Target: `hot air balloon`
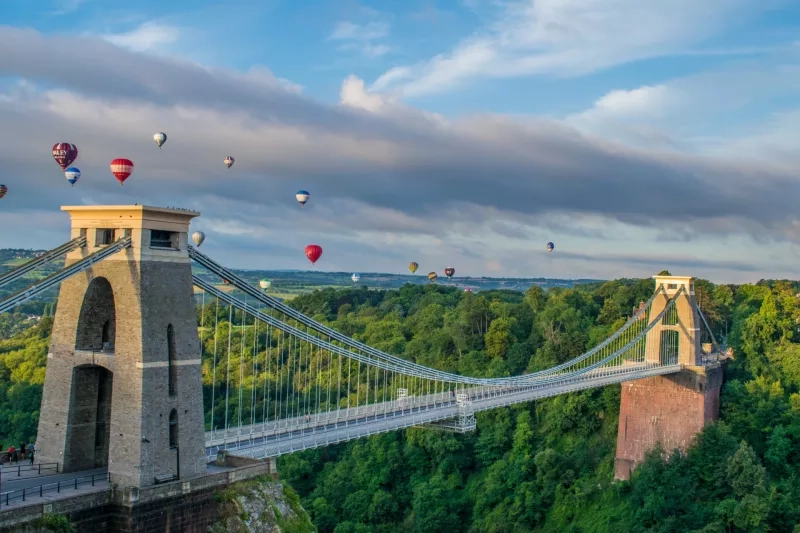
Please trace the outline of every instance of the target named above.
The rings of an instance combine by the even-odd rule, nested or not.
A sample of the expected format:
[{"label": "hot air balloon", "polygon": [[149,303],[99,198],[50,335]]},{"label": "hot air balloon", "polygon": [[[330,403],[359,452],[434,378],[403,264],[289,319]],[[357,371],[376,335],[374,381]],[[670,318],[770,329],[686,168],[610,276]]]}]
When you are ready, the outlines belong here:
[{"label": "hot air balloon", "polygon": [[309,260],[314,264],[315,264],[317,260],[322,256],[323,250],[321,246],[312,244],[305,247],[305,253]]},{"label": "hot air balloon", "polygon": [[428,278],[430,282],[434,282],[437,278],[438,276],[436,272],[431,272],[428,274]]},{"label": "hot air balloon", "polygon": [[553,252],[554,248],[554,243],[552,242],[548,242],[547,244],[547,248],[548,252]]},{"label": "hot air balloon", "polygon": [[6,194],[8,190],[7,186],[0,184],[0,199],[2,199]]},{"label": "hot air balloon", "polygon": [[412,273],[412,274],[416,272],[419,266],[417,262],[410,262],[409,265],[409,269]]},{"label": "hot air balloon", "polygon": [[455,269],[451,267],[446,267],[444,270],[445,275],[449,278],[447,279],[451,279],[455,272]]},{"label": "hot air balloon", "polygon": [[56,143],[52,149],[52,156],[62,169],[65,170],[75,161],[78,156],[78,149],[74,144],[68,143]]},{"label": "hot air balloon", "polygon": [[263,279],[259,281],[260,288],[266,291],[271,285],[271,281],[267,279]]},{"label": "hot air balloon", "polygon": [[166,134],[162,132],[158,132],[153,135],[153,139],[160,149],[167,140],[167,136]]},{"label": "hot air balloon", "polygon": [[111,172],[120,183],[120,186],[131,175],[134,169],[134,164],[130,159],[119,158],[113,160],[110,165]]},{"label": "hot air balloon", "polygon": [[299,203],[303,208],[310,196],[310,192],[303,190],[301,190],[296,193],[296,198]]},{"label": "hot air balloon", "polygon": [[76,167],[70,167],[65,170],[65,176],[68,182],[73,186],[78,181],[81,176],[81,171]]},{"label": "hot air balloon", "polygon": [[227,156],[224,161],[224,164],[228,169],[232,167],[235,161],[235,160],[233,157],[229,156]]},{"label": "hot air balloon", "polygon": [[360,275],[357,273],[353,273],[351,277],[353,283],[358,283],[360,279]]},{"label": "hot air balloon", "polygon": [[223,283],[226,285],[230,285],[231,282],[228,280],[224,278],[222,278]]},{"label": "hot air balloon", "polygon": [[195,244],[195,245],[199,247],[204,241],[205,239],[205,235],[203,232],[199,231],[195,231],[192,235],[192,239]]},{"label": "hot air balloon", "polygon": [[464,289],[464,292],[472,293],[474,291],[470,288],[468,287]]}]

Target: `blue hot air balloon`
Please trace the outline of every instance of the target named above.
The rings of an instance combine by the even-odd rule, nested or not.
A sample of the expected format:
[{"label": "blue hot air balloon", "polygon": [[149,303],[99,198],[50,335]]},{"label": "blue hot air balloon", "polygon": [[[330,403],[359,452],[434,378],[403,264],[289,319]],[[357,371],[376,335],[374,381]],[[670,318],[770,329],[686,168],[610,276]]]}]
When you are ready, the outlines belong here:
[{"label": "blue hot air balloon", "polygon": [[547,248],[548,252],[553,252],[554,248],[554,243],[552,242],[548,242],[547,244]]},{"label": "blue hot air balloon", "polygon": [[81,175],[81,171],[76,167],[69,167],[64,171],[67,181],[73,186],[80,179]]},{"label": "blue hot air balloon", "polygon": [[305,205],[308,200],[310,196],[309,192],[305,190],[301,190],[296,193],[296,198],[302,208]]}]

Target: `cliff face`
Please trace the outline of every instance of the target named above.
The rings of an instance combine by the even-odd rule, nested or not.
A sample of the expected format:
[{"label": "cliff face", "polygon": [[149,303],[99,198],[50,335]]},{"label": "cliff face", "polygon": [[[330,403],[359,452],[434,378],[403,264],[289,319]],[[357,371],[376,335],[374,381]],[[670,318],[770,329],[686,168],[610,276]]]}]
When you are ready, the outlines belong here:
[{"label": "cliff face", "polygon": [[290,488],[285,486],[279,481],[267,477],[263,477],[233,484],[215,494],[218,504],[217,517],[214,523],[208,528],[209,533],[312,533],[317,532],[309,516],[301,506],[297,494]]}]

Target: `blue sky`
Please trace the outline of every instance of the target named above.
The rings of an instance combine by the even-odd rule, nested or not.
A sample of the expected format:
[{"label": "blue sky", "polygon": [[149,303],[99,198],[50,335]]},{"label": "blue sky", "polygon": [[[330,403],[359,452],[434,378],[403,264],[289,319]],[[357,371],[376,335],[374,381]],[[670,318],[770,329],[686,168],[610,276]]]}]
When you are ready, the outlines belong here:
[{"label": "blue sky", "polygon": [[[589,277],[648,276],[665,267],[725,282],[794,276],[800,235],[790,199],[800,188],[795,142],[800,106],[800,4],[786,0],[669,0],[664,2],[568,0],[277,1],[141,1],[120,9],[118,3],[97,0],[40,2],[6,1],[0,8],[0,120],[19,125],[3,150],[17,180],[3,203],[0,220],[13,221],[24,211],[56,212],[64,191],[33,196],[37,184],[60,179],[52,161],[40,161],[28,147],[76,138],[85,176],[72,194],[75,202],[188,202],[205,213],[197,223],[211,234],[207,246],[233,257],[233,267],[303,268],[302,247],[316,239],[325,247],[321,269],[400,271],[412,258],[437,271],[452,263],[462,274]],[[179,145],[205,129],[209,145],[237,157],[236,182],[205,168],[206,162]],[[107,155],[128,147],[147,170],[122,191],[101,179]],[[42,245],[58,243],[65,224],[57,213],[40,217]],[[171,136],[163,154],[153,154],[150,146],[134,144],[161,129]],[[312,201],[302,213],[281,199],[301,187],[312,191]],[[542,254],[547,240],[556,241],[556,255]],[[77,51],[75,59],[54,59],[64,49]]]}]

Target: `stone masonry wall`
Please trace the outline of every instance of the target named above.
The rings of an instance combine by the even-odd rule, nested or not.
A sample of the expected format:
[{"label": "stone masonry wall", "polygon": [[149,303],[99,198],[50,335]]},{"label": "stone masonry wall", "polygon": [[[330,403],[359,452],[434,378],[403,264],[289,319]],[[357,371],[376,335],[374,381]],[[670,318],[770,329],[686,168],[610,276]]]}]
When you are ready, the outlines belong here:
[{"label": "stone masonry wall", "polygon": [[668,452],[676,448],[685,452],[705,425],[718,418],[720,389],[722,384],[722,369],[718,367],[705,370],[701,367],[689,367],[676,374],[648,378],[622,383],[622,387],[615,468],[615,478],[620,479],[629,479],[631,471],[644,460],[646,452],[660,444]]},{"label": "stone masonry wall", "polygon": [[[113,482],[122,486],[146,486],[154,483],[156,476],[180,475],[181,479],[205,474],[203,413],[199,341],[195,308],[192,292],[191,267],[188,262],[150,262],[104,261],[62,283],[51,339],[37,442],[40,460],[57,462],[69,471],[84,467],[88,458],[71,456],[72,433],[78,429],[69,413],[74,396],[73,368],[83,364],[103,366],[113,373],[109,435],[109,471]],[[76,342],[81,336],[77,328],[87,289],[92,281],[100,277],[106,278],[113,291],[116,321],[113,355],[76,350]],[[177,395],[169,396],[167,327],[171,324],[174,330],[177,367]],[[171,449],[169,443],[169,415],[174,408],[178,416],[178,447]],[[107,319],[108,309],[103,309],[103,320]],[[100,321],[84,320],[86,324]]]},{"label": "stone masonry wall", "polygon": [[47,514],[66,515],[79,533],[204,533],[215,518],[217,507],[215,492],[231,484],[266,475],[277,476],[274,458],[234,470],[202,476],[186,481],[179,481],[143,488],[111,489],[54,501],[29,505],[0,511],[0,533],[16,533],[24,526]]}]

